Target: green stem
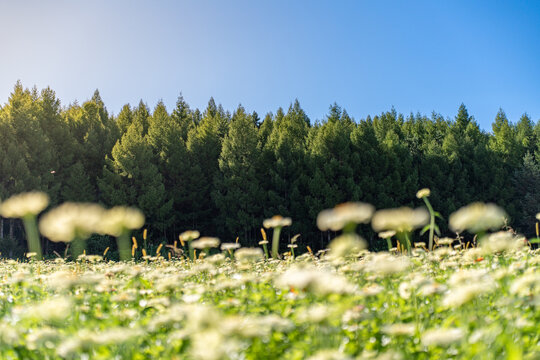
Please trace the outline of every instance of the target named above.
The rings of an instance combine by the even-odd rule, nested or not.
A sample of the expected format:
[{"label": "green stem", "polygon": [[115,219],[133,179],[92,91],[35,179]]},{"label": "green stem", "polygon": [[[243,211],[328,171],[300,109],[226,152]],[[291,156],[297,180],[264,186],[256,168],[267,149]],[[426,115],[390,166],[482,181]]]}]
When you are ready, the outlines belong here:
[{"label": "green stem", "polygon": [[279,257],[279,252],[278,254],[279,248],[279,240],[281,229],[281,227],[276,227],[273,232],[272,249],[272,256],[274,259],[278,259]]},{"label": "green stem", "polygon": [[265,255],[266,260],[270,259],[269,258],[269,255],[267,245],[265,244],[263,244],[263,247]]},{"label": "green stem", "polygon": [[42,256],[41,245],[38,231],[37,229],[36,218],[34,215],[23,218],[23,222],[27,236],[27,240],[28,244],[29,252],[34,252],[37,254],[36,257],[37,260],[41,260]]},{"label": "green stem", "polygon": [[424,197],[423,199],[425,203],[428,208],[430,215],[430,223],[429,242],[429,248],[428,246],[429,251],[432,251],[433,247],[434,230],[435,224],[435,216],[434,211],[427,197]]},{"label": "green stem", "polygon": [[118,237],[117,238],[117,243],[118,247],[119,257],[121,261],[129,261],[131,258],[131,249],[130,244],[129,233],[128,232],[124,232]]},{"label": "green stem", "polygon": [[387,238],[386,239],[389,253],[390,251],[391,253],[392,245],[391,238],[389,237]]},{"label": "green stem", "polygon": [[408,232],[404,232],[404,237],[406,241],[405,241],[406,243],[408,255],[411,255],[411,242],[409,238],[409,234]]},{"label": "green stem", "polygon": [[71,251],[72,251],[73,261],[77,260],[79,255],[83,254],[85,247],[85,241],[82,239],[76,237],[72,242],[72,246]]},{"label": "green stem", "polygon": [[195,255],[194,248],[192,246],[190,241],[189,243],[189,256],[192,262],[193,261],[195,260]]}]

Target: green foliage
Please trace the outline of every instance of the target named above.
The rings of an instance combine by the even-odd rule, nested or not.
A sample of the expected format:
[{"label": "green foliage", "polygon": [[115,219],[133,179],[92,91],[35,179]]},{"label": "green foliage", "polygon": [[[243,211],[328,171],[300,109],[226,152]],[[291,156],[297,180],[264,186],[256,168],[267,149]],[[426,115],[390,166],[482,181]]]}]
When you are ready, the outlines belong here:
[{"label": "green foliage", "polygon": [[[507,209],[512,227],[531,236],[538,208],[537,169],[540,157],[540,127],[526,113],[516,122],[510,121],[502,109],[497,113],[490,134],[481,129],[462,103],[454,119],[446,119],[435,113],[430,116],[411,114],[405,117],[393,110],[355,121],[335,103],[324,120],[312,123],[296,100],[285,112],[280,108],[260,119],[258,114],[239,107],[232,116],[211,98],[205,110],[191,109],[181,94],[170,114],[161,101],[152,110],[142,101],[136,106],[125,105],[117,116],[110,116],[97,89],[89,101],[62,106],[52,89],[26,89],[18,81],[7,102],[0,110],[0,198],[25,191],[42,189],[50,196],[52,205],[65,201],[97,201],[108,205],[127,204],[140,207],[147,215],[155,241],[173,241],[181,231],[192,229],[227,239],[238,237],[247,243],[254,244],[261,240],[258,228],[262,219],[278,214],[293,218],[293,225],[284,230],[284,238],[301,233],[300,246],[308,245],[315,249],[324,248],[335,234],[318,232],[314,220],[319,211],[347,200],[366,201],[381,209],[415,204],[414,195],[419,188],[427,187],[432,190],[429,202],[445,217],[462,205],[478,200],[495,202]],[[371,248],[378,248],[381,240],[369,229],[363,229]],[[444,236],[449,234],[446,221],[438,223]],[[16,238],[23,231],[14,231]]]}]

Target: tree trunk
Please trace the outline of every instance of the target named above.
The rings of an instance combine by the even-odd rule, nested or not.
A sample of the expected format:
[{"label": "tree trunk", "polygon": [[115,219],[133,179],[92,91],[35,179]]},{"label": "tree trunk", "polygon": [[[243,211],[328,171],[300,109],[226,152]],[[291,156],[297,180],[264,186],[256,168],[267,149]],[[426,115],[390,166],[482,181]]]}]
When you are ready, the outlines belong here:
[{"label": "tree trunk", "polygon": [[13,238],[14,236],[14,219],[10,219],[9,222],[9,234],[10,238]]}]

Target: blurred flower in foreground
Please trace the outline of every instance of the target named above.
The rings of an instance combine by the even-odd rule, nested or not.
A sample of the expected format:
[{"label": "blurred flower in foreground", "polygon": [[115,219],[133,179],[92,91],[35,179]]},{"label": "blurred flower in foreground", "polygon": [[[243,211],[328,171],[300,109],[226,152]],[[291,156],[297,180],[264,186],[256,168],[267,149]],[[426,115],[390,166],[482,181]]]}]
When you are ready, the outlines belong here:
[{"label": "blurred flower in foreground", "polygon": [[367,244],[363,238],[358,235],[354,234],[344,234],[332,240],[329,246],[330,250],[329,257],[333,259],[337,259],[350,256],[356,256],[361,251],[367,248]]},{"label": "blurred flower in foreground", "polygon": [[460,232],[467,230],[473,233],[479,233],[488,230],[496,230],[502,227],[507,216],[504,210],[496,205],[491,203],[486,204],[480,202],[476,202],[461,208],[449,216],[449,223],[451,231]]},{"label": "blurred flower in foreground", "polygon": [[325,295],[333,293],[340,294],[350,293],[354,291],[354,286],[348,282],[346,278],[340,275],[325,271],[320,270],[314,267],[306,267],[302,268],[298,267],[292,267],[279,276],[275,281],[275,285],[280,288],[291,288],[311,292],[320,295]]},{"label": "blurred flower in foreground", "polygon": [[381,275],[389,275],[398,273],[402,272],[406,270],[412,266],[412,262],[406,257],[400,257],[392,255],[388,253],[377,253],[369,256],[362,264],[365,271]]},{"label": "blurred flower in foreground", "polygon": [[121,206],[117,206],[107,210],[104,214],[100,225],[101,229],[101,233],[117,237],[127,231],[141,228],[144,224],[145,219],[143,214],[139,209]]},{"label": "blurred flower in foreground", "polygon": [[127,261],[131,258],[131,243],[129,237],[129,231],[141,228],[144,224],[145,219],[143,214],[140,210],[133,208],[121,206],[118,206],[106,211],[100,224],[100,233],[114,236],[117,238],[120,260]]},{"label": "blurred flower in foreground", "polygon": [[49,199],[48,195],[42,192],[29,192],[12,196],[0,204],[0,215],[7,218],[23,218],[29,216],[35,216],[45,209],[49,203]]},{"label": "blurred flower in foreground", "polygon": [[202,249],[215,248],[219,247],[220,243],[219,239],[215,237],[203,237],[197,240],[196,240],[191,243],[192,247],[196,249]]},{"label": "blurred flower in foreground", "polygon": [[525,246],[525,242],[520,238],[509,232],[505,231],[499,231],[483,238],[481,242],[481,248],[485,251],[489,253],[497,253],[507,251],[514,249],[518,249],[520,247]]},{"label": "blurred flower in foreground", "polygon": [[263,220],[263,226],[268,229],[269,228],[273,228],[272,251],[272,257],[276,260],[279,256],[279,241],[281,229],[286,226],[291,226],[292,222],[291,218],[287,217],[284,218],[280,215],[276,215],[271,218]]},{"label": "blurred flower in foreground", "polygon": [[333,208],[321,211],[317,218],[317,226],[322,231],[328,231],[326,230],[336,231],[343,230],[352,224],[352,226],[356,226],[356,224],[369,222],[374,212],[374,207],[370,204],[359,202],[349,202],[340,204]]},{"label": "blurred flower in foreground", "polygon": [[254,262],[259,260],[263,258],[263,253],[261,249],[259,248],[241,248],[236,251],[234,255],[237,260],[241,262]]},{"label": "blurred flower in foreground", "polygon": [[36,222],[37,215],[47,207],[49,203],[49,199],[48,195],[42,192],[29,192],[12,196],[4,202],[0,204],[0,215],[9,218],[22,218],[26,233],[29,252],[32,252],[36,254],[35,258],[39,260],[42,258],[41,245]]},{"label": "blurred flower in foreground", "polygon": [[188,242],[193,240],[199,238],[200,234],[200,232],[196,230],[189,230],[184,232],[179,235],[179,239],[183,242]]},{"label": "blurred flower in foreground", "polygon": [[377,232],[388,230],[393,230],[399,233],[404,232],[409,232],[426,224],[429,220],[429,213],[423,208],[414,209],[406,207],[402,207],[400,208],[378,210],[373,217],[372,224],[373,229]]},{"label": "blurred flower in foreground", "polygon": [[423,345],[428,346],[448,346],[454,343],[461,341],[464,337],[464,331],[459,328],[440,328],[436,329],[431,329],[423,333],[421,339]]},{"label": "blurred flower in foreground", "polygon": [[283,217],[279,215],[276,215],[271,218],[263,220],[263,226],[268,229],[269,228],[275,228],[280,227],[289,226],[293,223],[292,222],[291,218],[287,217]]},{"label": "blurred flower in foreground", "polygon": [[100,206],[96,204],[76,203],[67,202],[53,209],[45,214],[41,219],[39,227],[42,234],[54,242],[70,242],[77,238],[82,239],[88,238],[92,233],[96,233],[100,231],[100,224],[103,220],[104,209]]}]

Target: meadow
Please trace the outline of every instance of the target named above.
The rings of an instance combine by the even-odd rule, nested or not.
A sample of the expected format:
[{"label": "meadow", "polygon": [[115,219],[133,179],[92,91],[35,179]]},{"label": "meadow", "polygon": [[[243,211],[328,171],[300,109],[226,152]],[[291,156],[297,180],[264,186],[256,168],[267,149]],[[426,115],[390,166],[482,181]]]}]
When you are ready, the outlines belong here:
[{"label": "meadow", "polygon": [[[276,217],[265,220],[260,247],[246,248],[237,242],[220,244],[218,238],[200,237],[197,231],[184,232],[173,246],[160,247],[150,254],[144,248],[145,239],[128,238],[129,228],[140,226],[134,209],[115,227],[119,250],[127,237],[131,250],[128,259],[118,262],[107,260],[107,254],[86,254],[83,244],[71,247],[71,252],[82,250],[81,255],[51,260],[37,260],[40,254],[33,252],[24,261],[4,260],[0,262],[0,359],[372,359],[538,359],[540,355],[540,255],[533,242],[508,230],[496,232],[503,224],[504,211],[492,204],[475,203],[461,209],[450,217],[451,228],[476,233],[478,241],[464,243],[461,239],[438,238],[433,211],[406,208],[375,211],[369,204],[347,203],[321,213],[317,220],[320,229],[342,230],[325,251],[295,255],[296,239],[291,239],[286,253],[276,251],[281,229],[291,224],[291,219]],[[57,235],[64,234],[64,241],[82,241],[92,231],[86,227],[95,206],[78,204],[80,212],[51,210],[40,218],[40,229],[51,232],[43,222],[55,220]],[[17,208],[26,225],[29,233],[35,224],[35,216],[46,204],[39,201],[39,192],[6,200],[0,208],[2,215]],[[366,243],[355,231],[355,224],[370,221],[390,247],[389,251],[373,253],[366,250]],[[429,243],[406,244],[410,234],[423,225]],[[103,210],[105,214],[94,226],[108,219],[111,227],[111,210]],[[427,200],[428,190],[417,194]],[[132,256],[143,253],[138,262]]]}]

